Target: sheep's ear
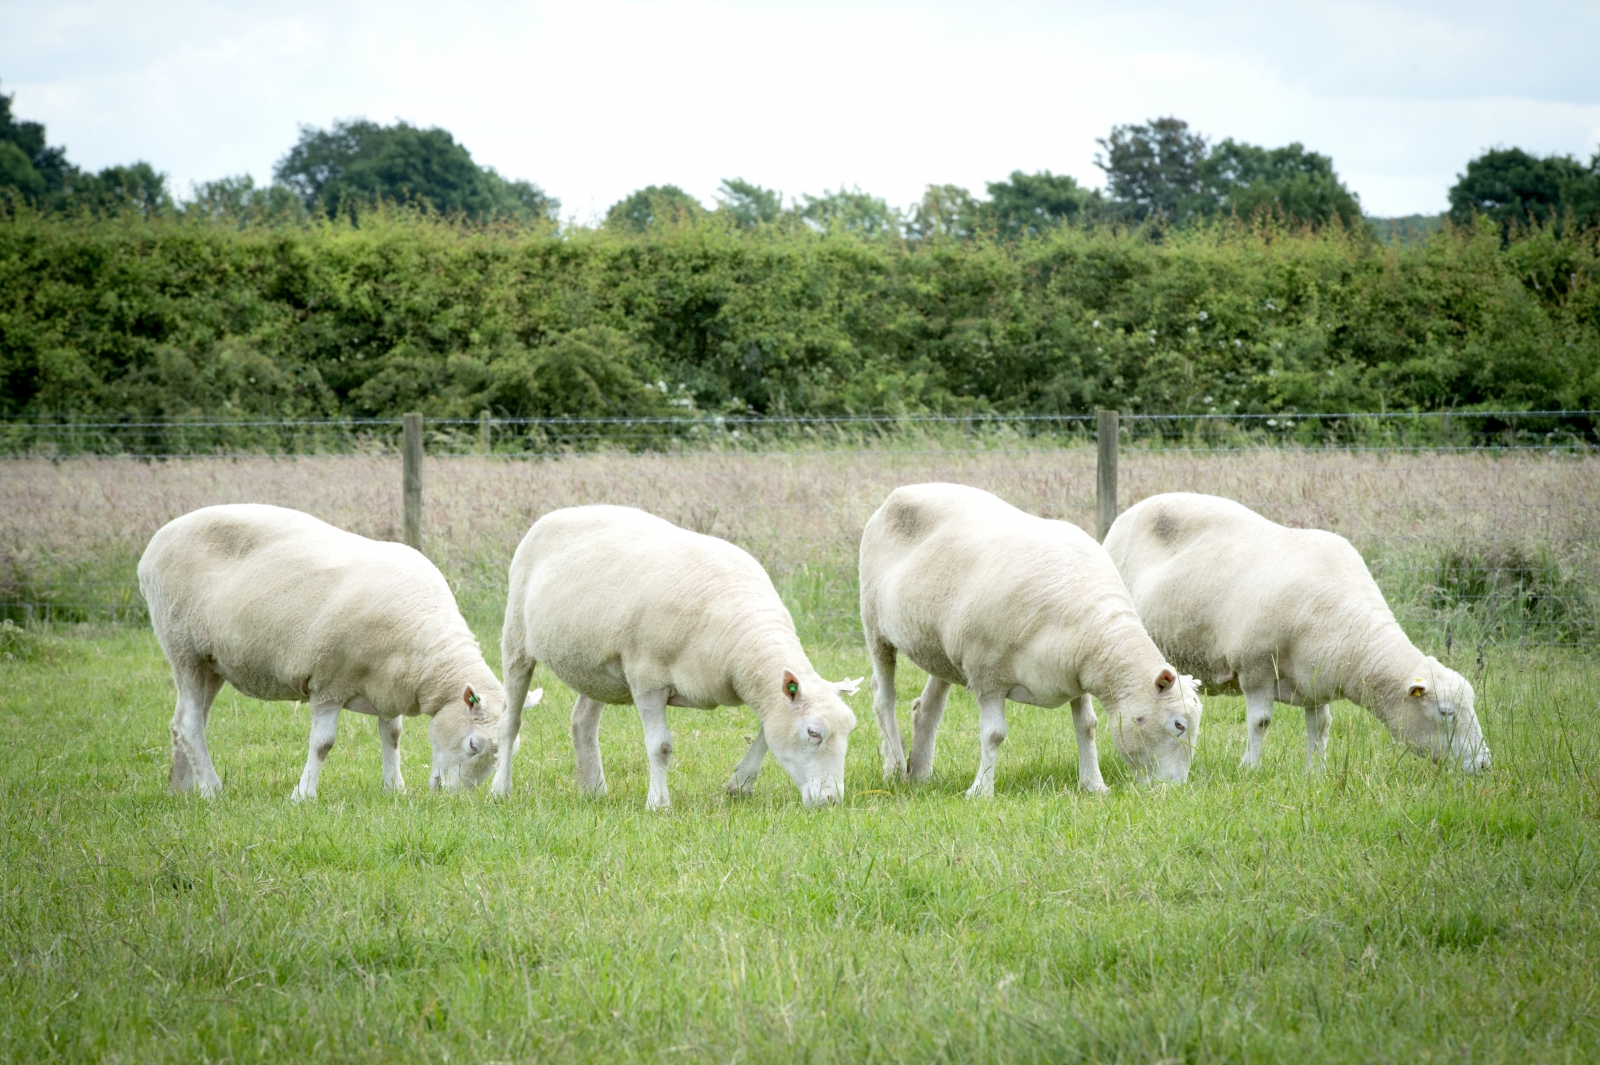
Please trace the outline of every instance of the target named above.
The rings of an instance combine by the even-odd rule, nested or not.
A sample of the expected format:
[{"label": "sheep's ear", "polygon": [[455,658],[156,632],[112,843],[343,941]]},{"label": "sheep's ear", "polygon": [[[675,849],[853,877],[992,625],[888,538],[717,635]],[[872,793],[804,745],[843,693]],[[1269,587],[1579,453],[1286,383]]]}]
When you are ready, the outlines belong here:
[{"label": "sheep's ear", "polygon": [[541,701],[544,693],[542,688],[537,688],[527,694],[523,706],[524,710],[537,706]]},{"label": "sheep's ear", "polygon": [[852,696],[858,693],[865,677],[859,677],[852,679],[847,679],[835,682],[834,686],[837,692],[842,695]]},{"label": "sheep's ear", "polygon": [[791,669],[784,669],[782,686],[783,691],[791,702],[798,702],[800,698],[800,689],[798,677]]},{"label": "sheep's ear", "polygon": [[1155,685],[1158,692],[1164,692],[1176,682],[1177,677],[1173,670],[1169,668],[1164,668],[1158,674],[1155,679]]},{"label": "sheep's ear", "polygon": [[482,700],[475,692],[472,686],[469,684],[464,688],[463,701],[469,708],[477,709],[476,708]]},{"label": "sheep's ear", "polygon": [[1409,688],[1409,696],[1416,698],[1421,698],[1427,693],[1427,686],[1421,677],[1414,678]]}]

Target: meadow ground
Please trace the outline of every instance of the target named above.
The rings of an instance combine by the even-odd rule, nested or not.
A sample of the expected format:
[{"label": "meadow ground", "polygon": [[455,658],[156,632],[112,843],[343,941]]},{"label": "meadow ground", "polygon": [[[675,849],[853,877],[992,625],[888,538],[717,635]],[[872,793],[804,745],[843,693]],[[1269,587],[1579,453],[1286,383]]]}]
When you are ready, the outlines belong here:
[{"label": "meadow ground", "polygon": [[[1067,715],[1017,706],[992,803],[963,799],[976,759],[976,707],[964,696],[953,702],[932,784],[884,786],[866,698],[860,697],[844,807],[808,812],[770,759],[752,799],[728,800],[719,788],[753,731],[747,710],[677,713],[672,811],[645,812],[646,766],[635,715],[608,710],[601,736],[612,791],[599,802],[576,797],[565,722],[572,698],[546,676],[547,705],[527,716],[515,798],[382,792],[374,727],[348,714],[316,804],[291,805],[309,724],[304,707],[260,704],[225,690],[209,728],[226,795],[212,804],[164,794],[170,683],[153,637],[133,629],[64,641],[55,661],[0,665],[0,727],[7,738],[0,811],[1,1056],[8,1060],[195,1061],[315,1060],[1590,1061],[1600,1052],[1596,729],[1600,692],[1592,661],[1546,652],[1486,658],[1479,701],[1496,768],[1483,778],[1442,771],[1395,748],[1368,715],[1338,705],[1328,771],[1306,775],[1301,724],[1282,714],[1262,772],[1241,771],[1242,703],[1210,698],[1190,785],[1138,790],[1113,752],[1102,753],[1110,797],[1078,796]],[[425,729],[404,738],[412,788],[426,780]],[[861,655],[830,651],[817,664],[832,675],[859,670]]]},{"label": "meadow ground", "polygon": [[[1261,772],[1242,771],[1243,701],[1209,697],[1190,784],[1138,789],[1109,742],[1101,746],[1109,797],[1079,796],[1069,715],[1014,705],[992,803],[962,798],[976,764],[976,706],[954,695],[931,784],[883,784],[867,695],[858,695],[844,806],[809,812],[770,759],[750,799],[728,799],[720,788],[754,730],[748,710],[674,711],[673,809],[645,812],[646,763],[635,713],[608,709],[601,731],[610,796],[578,799],[566,723],[572,695],[541,670],[547,703],[526,716],[513,800],[426,793],[426,729],[413,722],[403,740],[410,793],[383,793],[373,724],[348,714],[315,804],[291,805],[310,722],[304,706],[259,703],[223,690],[208,733],[226,791],[213,803],[164,794],[172,687],[156,641],[142,625],[75,624],[9,635],[0,665],[0,903],[0,1056],[6,1060],[747,1061],[1588,1061],[1600,1056],[1600,932],[1596,932],[1600,685],[1593,648],[1495,643],[1492,616],[1443,654],[1474,681],[1495,769],[1470,778],[1403,753],[1362,710],[1336,704],[1328,769],[1307,774],[1300,717],[1281,707]],[[494,478],[581,476],[589,491],[715,522],[754,513],[764,524],[738,533],[778,571],[826,676],[861,675],[866,658],[846,624],[849,587],[837,555],[862,498],[927,468],[868,470],[854,458],[829,493],[763,474],[753,490],[667,466],[594,459],[594,468],[459,464],[429,483],[468,501],[433,533],[493,664],[499,663],[490,569],[468,565],[527,514],[585,497],[575,489],[497,499]],[[1368,545],[1481,543],[1536,535],[1572,575],[1594,523],[1592,462],[1536,459],[1509,468],[1458,456],[1408,462],[1401,482],[1336,455],[1312,470],[1266,455],[1230,494],[1283,497],[1297,484],[1324,488],[1288,499],[1367,526]],[[360,502],[359,468],[237,464],[8,466],[3,546],[64,567],[112,559],[167,510],[246,495],[323,512],[344,492],[350,517],[388,518]],[[1029,466],[979,456],[964,473],[1021,497]],[[902,718],[922,678],[909,666],[900,672]],[[1447,503],[1465,482],[1478,485],[1477,509]],[[1063,510],[1090,496],[1062,472]],[[1425,589],[1400,606],[1438,605]]]}]

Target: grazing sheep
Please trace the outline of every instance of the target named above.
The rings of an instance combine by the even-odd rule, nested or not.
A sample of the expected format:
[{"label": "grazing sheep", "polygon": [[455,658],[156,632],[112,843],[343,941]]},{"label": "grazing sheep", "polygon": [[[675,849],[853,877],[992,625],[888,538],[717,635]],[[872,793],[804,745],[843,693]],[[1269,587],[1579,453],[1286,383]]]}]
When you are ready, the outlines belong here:
[{"label": "grazing sheep", "polygon": [[[991,796],[997,752],[1006,735],[1005,699],[1050,708],[1071,701],[1079,751],[1079,787],[1104,793],[1095,740],[1096,718],[1088,695],[1101,699],[1115,742],[1140,778],[1182,783],[1188,775],[1202,710],[1190,678],[1179,678],[1150,640],[1110,559],[1094,540],[1074,525],[1027,515],[984,490],[938,483],[898,487],[869,520],[862,535],[860,559],[861,613],[870,656],[885,775],[926,780],[932,773],[936,736],[951,684],[965,685],[980,704],[980,765],[968,797]],[[914,708],[911,758],[906,762],[895,713],[896,652],[902,652],[930,675]]]},{"label": "grazing sheep", "polygon": [[1325,759],[1331,700],[1345,697],[1371,710],[1398,740],[1435,759],[1451,758],[1469,773],[1489,768],[1491,758],[1474,711],[1474,692],[1465,678],[1417,649],[1400,627],[1358,552],[1342,536],[1326,531],[1283,527],[1230,500],[1202,494],[1176,493],[1149,497],[1118,517],[1105,541],[1155,642],[1175,662],[1212,684],[1243,692],[1247,706],[1247,745],[1242,764],[1257,767],[1275,701],[1306,708],[1309,766]]},{"label": "grazing sheep", "polygon": [[212,797],[222,788],[204,740],[210,707],[225,680],[254,699],[308,701],[312,716],[310,751],[294,800],[315,798],[320,770],[334,742],[341,708],[377,716],[386,787],[403,790],[398,747],[402,716],[428,714],[433,756],[431,783],[435,788],[478,784],[491,767],[505,697],[440,572],[421,553],[401,544],[369,540],[292,509],[242,504],[207,507],[177,518],[157,531],[140,560],[138,576],[155,632],[171,665],[177,689],[170,788]]},{"label": "grazing sheep", "polygon": [[[668,806],[667,767],[673,746],[664,708],[749,704],[760,717],[760,732],[727,786],[733,794],[750,790],[768,747],[797,785],[807,806],[842,798],[846,745],[856,719],[837,692],[851,688],[824,681],[813,669],[798,640],[793,621],[759,562],[727,541],[687,531],[637,508],[586,506],[554,511],[535,523],[519,545],[510,568],[510,592],[502,638],[504,673],[513,708],[539,660],[578,693],[571,724],[579,788],[590,795],[606,792],[597,734],[602,705],[634,703],[643,722],[650,777],[647,805],[653,809]],[[511,746],[521,724],[516,711],[505,716],[493,793],[509,794]]]}]

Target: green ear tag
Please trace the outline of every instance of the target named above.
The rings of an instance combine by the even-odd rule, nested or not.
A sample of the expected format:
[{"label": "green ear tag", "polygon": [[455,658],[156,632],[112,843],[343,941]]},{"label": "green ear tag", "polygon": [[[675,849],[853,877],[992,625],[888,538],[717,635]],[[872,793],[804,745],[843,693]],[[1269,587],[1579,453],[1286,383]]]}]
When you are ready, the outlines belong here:
[{"label": "green ear tag", "polygon": [[786,691],[792,696],[798,693],[798,686],[796,682],[791,681],[786,686]]}]

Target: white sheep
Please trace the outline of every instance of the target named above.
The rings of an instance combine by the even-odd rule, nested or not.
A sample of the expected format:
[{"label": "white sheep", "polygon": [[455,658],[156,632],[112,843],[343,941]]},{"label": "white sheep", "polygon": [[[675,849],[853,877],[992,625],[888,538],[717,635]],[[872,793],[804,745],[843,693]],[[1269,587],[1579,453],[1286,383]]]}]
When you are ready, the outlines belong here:
[{"label": "white sheep", "polygon": [[1432,758],[1452,758],[1469,773],[1490,767],[1490,756],[1474,711],[1474,690],[1465,678],[1418,650],[1402,630],[1356,549],[1334,532],[1283,527],[1230,500],[1202,494],[1174,493],[1149,497],[1119,516],[1104,543],[1128,586],[1151,635],[1172,660],[1216,687],[1243,692],[1247,707],[1246,766],[1257,767],[1275,701],[1305,707],[1308,735],[1308,766],[1325,760],[1332,699],[1346,698],[1372,711],[1396,738]]},{"label": "white sheep", "polygon": [[[937,732],[951,684],[965,685],[976,697],[980,708],[980,765],[968,797],[992,796],[997,752],[1007,733],[1005,700],[1052,708],[1071,700],[1079,753],[1079,787],[1092,793],[1106,791],[1099,769],[1091,694],[1103,703],[1115,742],[1141,780],[1185,781],[1203,709],[1190,679],[1177,676],[1148,637],[1108,556],[1092,538],[1072,524],[1027,515],[984,490],[938,483],[898,487],[869,519],[862,535],[860,556],[861,614],[873,671],[874,704],[881,731],[885,775],[925,780],[932,772]],[[909,763],[905,757],[895,713],[896,653],[904,653],[929,675],[913,711],[914,728]]]},{"label": "white sheep", "polygon": [[[579,789],[594,796],[606,792],[597,734],[602,705],[635,704],[643,724],[650,778],[647,806],[653,809],[668,806],[667,767],[673,745],[664,708],[748,704],[761,718],[757,736],[727,785],[731,794],[750,790],[768,747],[799,788],[807,806],[841,799],[847,739],[856,719],[838,693],[852,688],[824,681],[812,667],[799,642],[793,621],[763,567],[747,553],[724,540],[688,531],[641,510],[615,506],[587,506],[554,511],[537,521],[519,544],[510,568],[510,591],[502,637],[503,668],[511,707],[516,707],[538,661],[578,693],[571,724]],[[512,745],[520,727],[520,712],[506,714],[493,793],[510,794]]]},{"label": "white sheep", "polygon": [[214,797],[221,788],[204,736],[210,708],[224,681],[254,699],[308,701],[312,719],[308,759],[293,799],[315,798],[322,765],[334,743],[341,708],[377,717],[385,787],[403,790],[399,751],[402,717],[426,713],[433,750],[432,786],[477,785],[491,768],[505,697],[441,574],[421,553],[401,544],[369,540],[292,509],[240,503],[203,508],[173,520],[155,533],[137,566],[140,586],[177,687],[170,788]]}]

